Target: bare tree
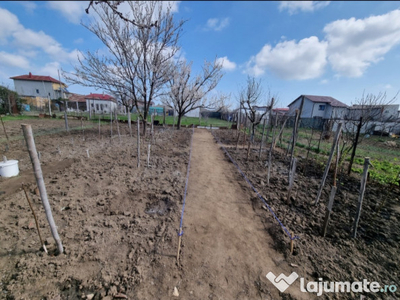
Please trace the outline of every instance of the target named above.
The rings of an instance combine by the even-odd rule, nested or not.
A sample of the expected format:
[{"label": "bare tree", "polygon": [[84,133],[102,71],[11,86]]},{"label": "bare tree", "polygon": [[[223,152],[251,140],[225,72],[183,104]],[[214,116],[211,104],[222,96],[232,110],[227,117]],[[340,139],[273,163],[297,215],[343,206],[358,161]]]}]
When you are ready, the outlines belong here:
[{"label": "bare tree", "polygon": [[272,108],[271,103],[272,97],[268,97],[269,104],[261,111],[257,110],[262,100],[263,95],[263,91],[261,85],[261,81],[256,81],[254,77],[248,77],[247,80],[246,86],[242,88],[239,92],[239,99],[241,106],[244,110],[246,117],[251,123],[251,139],[253,142],[256,127],[267,113]]},{"label": "bare tree", "polygon": [[97,5],[103,3],[109,7],[113,12],[115,14],[120,18],[125,21],[130,23],[135,26],[140,27],[145,27],[150,28],[158,25],[158,22],[156,21],[150,24],[138,23],[133,19],[131,19],[118,10],[119,5],[126,1],[111,1],[103,0],[95,1],[91,0],[88,6],[85,10],[86,13],[89,14],[90,7],[94,5]]},{"label": "bare tree", "polygon": [[[65,78],[70,82],[118,93],[122,91],[131,98],[138,111],[143,124],[142,131],[145,136],[146,122],[151,101],[163,94],[163,88],[172,74],[173,66],[172,60],[179,50],[178,42],[181,34],[184,21],[174,22],[171,6],[165,7],[161,1],[126,1],[130,8],[129,17],[121,18],[121,14],[116,13],[117,3],[111,3],[103,1],[96,1],[97,6],[92,6],[99,19],[88,25],[83,25],[98,37],[108,50],[108,55],[101,55],[97,52],[87,52],[79,57],[79,64],[75,68],[74,73],[66,74]],[[139,110],[139,103],[143,103],[143,109]]]},{"label": "bare tree", "polygon": [[350,174],[358,144],[362,141],[364,137],[361,133],[371,133],[374,129],[377,123],[385,124],[385,122],[394,121],[395,117],[389,114],[385,117],[385,108],[397,99],[397,93],[392,99],[387,99],[386,93],[379,93],[376,95],[363,93],[362,97],[356,100],[349,109],[343,121],[343,133],[342,137],[343,141],[340,153],[340,165],[344,161],[347,155],[351,152],[350,162],[348,168],[348,174]]},{"label": "bare tree", "polygon": [[188,63],[184,60],[176,62],[175,72],[169,81],[169,91],[166,97],[163,98],[163,104],[173,107],[178,116],[177,130],[181,128],[181,118],[187,113],[193,110],[203,108],[221,108],[223,105],[224,96],[219,96],[207,98],[207,95],[216,87],[223,75],[222,70],[222,64],[217,62],[217,60],[211,63],[206,61],[202,69],[201,73],[194,77],[192,74],[192,62]]}]

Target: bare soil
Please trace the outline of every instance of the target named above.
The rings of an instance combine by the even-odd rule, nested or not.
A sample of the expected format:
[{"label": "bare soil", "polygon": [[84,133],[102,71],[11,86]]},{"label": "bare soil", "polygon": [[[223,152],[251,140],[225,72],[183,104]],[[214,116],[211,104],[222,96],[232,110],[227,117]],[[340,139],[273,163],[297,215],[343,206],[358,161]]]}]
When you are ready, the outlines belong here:
[{"label": "bare soil", "polygon": [[[79,120],[70,120],[70,126],[77,129],[63,133],[64,120],[27,120],[5,122],[11,141],[7,154],[4,139],[0,145],[1,154],[20,161],[20,176],[0,180],[0,241],[0,299],[160,299],[315,299],[314,295],[300,292],[298,280],[282,294],[264,277],[270,270],[275,274],[296,272],[307,280],[330,280],[345,281],[365,278],[387,284],[399,284],[399,191],[368,183],[357,239],[351,239],[349,235],[357,201],[359,183],[356,178],[343,177],[335,202],[327,238],[322,238],[319,233],[329,190],[325,191],[318,207],[312,206],[323,169],[306,162],[300,162],[291,201],[286,203],[287,184],[286,163],[283,157],[276,154],[270,187],[265,184],[266,168],[253,151],[249,160],[245,159],[246,149],[228,149],[253,183],[268,201],[284,224],[300,238],[295,244],[294,255],[290,255],[288,238],[231,163],[207,130],[195,129],[185,213],[180,262],[176,261],[179,227],[192,129],[175,130],[158,127],[155,132],[155,140],[151,147],[150,166],[146,165],[148,134],[141,146],[141,167],[137,169],[136,126],[131,137],[126,124],[120,124],[120,139],[115,125],[110,139],[110,125],[102,125],[100,135],[97,128],[81,130]],[[66,253],[57,255],[34,179],[30,159],[21,135],[20,123],[31,123],[34,132],[44,134],[35,137],[37,149],[41,154],[42,168],[54,218]],[[32,215],[21,186],[23,182],[28,185],[42,233],[51,255],[46,255],[41,247]],[[225,144],[232,145],[236,142],[234,131],[215,131]],[[359,299],[355,294],[337,294],[318,297],[324,299]],[[391,294],[366,295],[368,299],[398,299],[400,295]],[[179,292],[179,297],[173,296],[174,286]]]},{"label": "bare soil", "polygon": [[[261,221],[265,224],[275,223],[276,226],[270,226],[268,231],[274,241],[275,249],[284,255],[286,262],[301,267],[292,269],[307,281],[319,281],[319,277],[324,281],[361,281],[365,279],[378,282],[382,285],[400,285],[400,268],[398,264],[400,256],[400,191],[398,186],[384,186],[368,180],[356,239],[351,238],[352,231],[358,200],[360,184],[360,175],[349,176],[339,173],[337,191],[326,237],[321,237],[321,231],[332,183],[332,172],[329,173],[328,179],[319,204],[314,206],[325,165],[319,165],[314,161],[299,158],[294,185],[289,202],[287,201],[288,189],[288,170],[289,162],[282,149],[277,149],[273,156],[270,185],[266,184],[267,172],[266,163],[268,151],[264,149],[260,159],[258,155],[258,147],[252,149],[247,161],[247,148],[241,143],[236,151],[237,131],[213,131],[239,166],[256,188],[264,197],[282,222],[290,231],[299,236],[299,240],[295,243],[294,254],[290,255],[287,245],[288,237],[258,199],[254,197],[254,212],[261,215]],[[365,299],[400,299],[400,293],[398,288],[396,293],[365,293]],[[359,295],[342,293],[321,295],[321,299],[359,299]],[[239,174],[237,180],[243,180]]]}]

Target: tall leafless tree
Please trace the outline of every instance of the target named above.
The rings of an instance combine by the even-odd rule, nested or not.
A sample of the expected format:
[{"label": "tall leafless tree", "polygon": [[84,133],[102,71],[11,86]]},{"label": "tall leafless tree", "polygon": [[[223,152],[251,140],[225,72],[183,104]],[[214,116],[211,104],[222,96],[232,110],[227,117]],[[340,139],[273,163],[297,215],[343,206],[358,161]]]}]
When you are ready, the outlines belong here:
[{"label": "tall leafless tree", "polygon": [[[171,76],[173,69],[173,60],[180,48],[178,44],[184,21],[175,22],[170,5],[166,6],[160,1],[123,1],[128,3],[130,10],[123,19],[120,14],[116,13],[115,8],[109,2],[98,1],[96,6],[91,5],[98,17],[96,21],[84,26],[98,37],[108,50],[107,54],[101,55],[98,51],[82,53],[78,63],[73,73],[66,73],[65,77],[69,82],[105,90],[115,94],[122,91],[131,98],[138,111],[143,124],[143,135],[146,131],[146,121],[151,101],[163,94],[163,88]],[[139,104],[143,104],[142,109],[139,108]],[[132,24],[131,20],[135,20]]]},{"label": "tall leafless tree", "polygon": [[177,129],[180,129],[182,117],[187,113],[193,110],[203,108],[219,108],[223,107],[224,96],[208,97],[207,96],[218,84],[223,75],[222,70],[222,64],[217,62],[217,60],[211,63],[206,61],[202,69],[202,72],[196,76],[193,76],[192,71],[192,62],[189,63],[184,60],[177,62],[173,76],[169,79],[169,90],[166,97],[162,100],[164,104],[173,107],[178,117]]},{"label": "tall leafless tree", "polygon": [[395,121],[393,116],[385,116],[384,112],[386,107],[391,104],[397,99],[397,95],[390,99],[387,99],[386,93],[370,94],[372,93],[367,94],[363,93],[362,97],[356,100],[349,109],[343,120],[336,120],[339,122],[343,122],[343,130],[342,139],[343,141],[340,153],[340,165],[344,161],[348,154],[351,152],[350,162],[348,168],[348,174],[350,174],[356,151],[358,144],[363,140],[364,136],[360,132],[369,133],[374,129],[376,122],[383,124],[390,122]]},{"label": "tall leafless tree", "polygon": [[239,92],[239,99],[241,106],[245,112],[246,118],[250,121],[251,125],[251,140],[254,140],[255,129],[260,123],[263,118],[272,107],[271,105],[272,97],[268,97],[268,103],[263,112],[256,109],[259,107],[262,102],[264,97],[263,90],[261,84],[261,80],[257,81],[254,77],[248,77],[247,79],[246,86],[242,88]]}]

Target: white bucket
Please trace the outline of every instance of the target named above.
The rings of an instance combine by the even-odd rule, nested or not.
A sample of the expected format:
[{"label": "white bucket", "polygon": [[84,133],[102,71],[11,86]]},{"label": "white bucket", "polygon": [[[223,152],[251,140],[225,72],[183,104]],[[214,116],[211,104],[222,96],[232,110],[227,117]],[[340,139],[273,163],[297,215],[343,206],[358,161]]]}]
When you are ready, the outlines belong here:
[{"label": "white bucket", "polygon": [[11,177],[19,175],[18,160],[6,160],[8,161],[3,162],[5,161],[0,162],[0,176],[5,177]]}]

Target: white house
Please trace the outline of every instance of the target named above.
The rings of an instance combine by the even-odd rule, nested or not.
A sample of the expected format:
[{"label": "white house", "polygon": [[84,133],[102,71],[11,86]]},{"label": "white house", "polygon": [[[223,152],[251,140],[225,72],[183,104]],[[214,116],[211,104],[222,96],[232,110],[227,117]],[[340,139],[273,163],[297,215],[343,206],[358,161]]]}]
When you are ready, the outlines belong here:
[{"label": "white house", "polygon": [[15,91],[19,94],[21,98],[26,100],[27,104],[29,104],[38,107],[43,107],[47,105],[51,99],[65,98],[68,93],[67,86],[66,84],[49,76],[35,75],[29,72],[29,74],[11,77],[9,78],[14,81]]},{"label": "white house", "polygon": [[85,96],[87,110],[91,113],[103,114],[108,114],[112,111],[116,110],[118,107],[116,100],[111,96],[106,94],[94,94],[90,94]]},{"label": "white house", "polygon": [[311,119],[315,118],[326,119],[343,119],[347,113],[348,107],[347,105],[332,97],[326,96],[301,95],[289,104],[289,110],[288,115],[293,116],[295,115],[295,110],[300,108],[301,103],[304,99],[303,109],[302,110],[301,119]]}]

